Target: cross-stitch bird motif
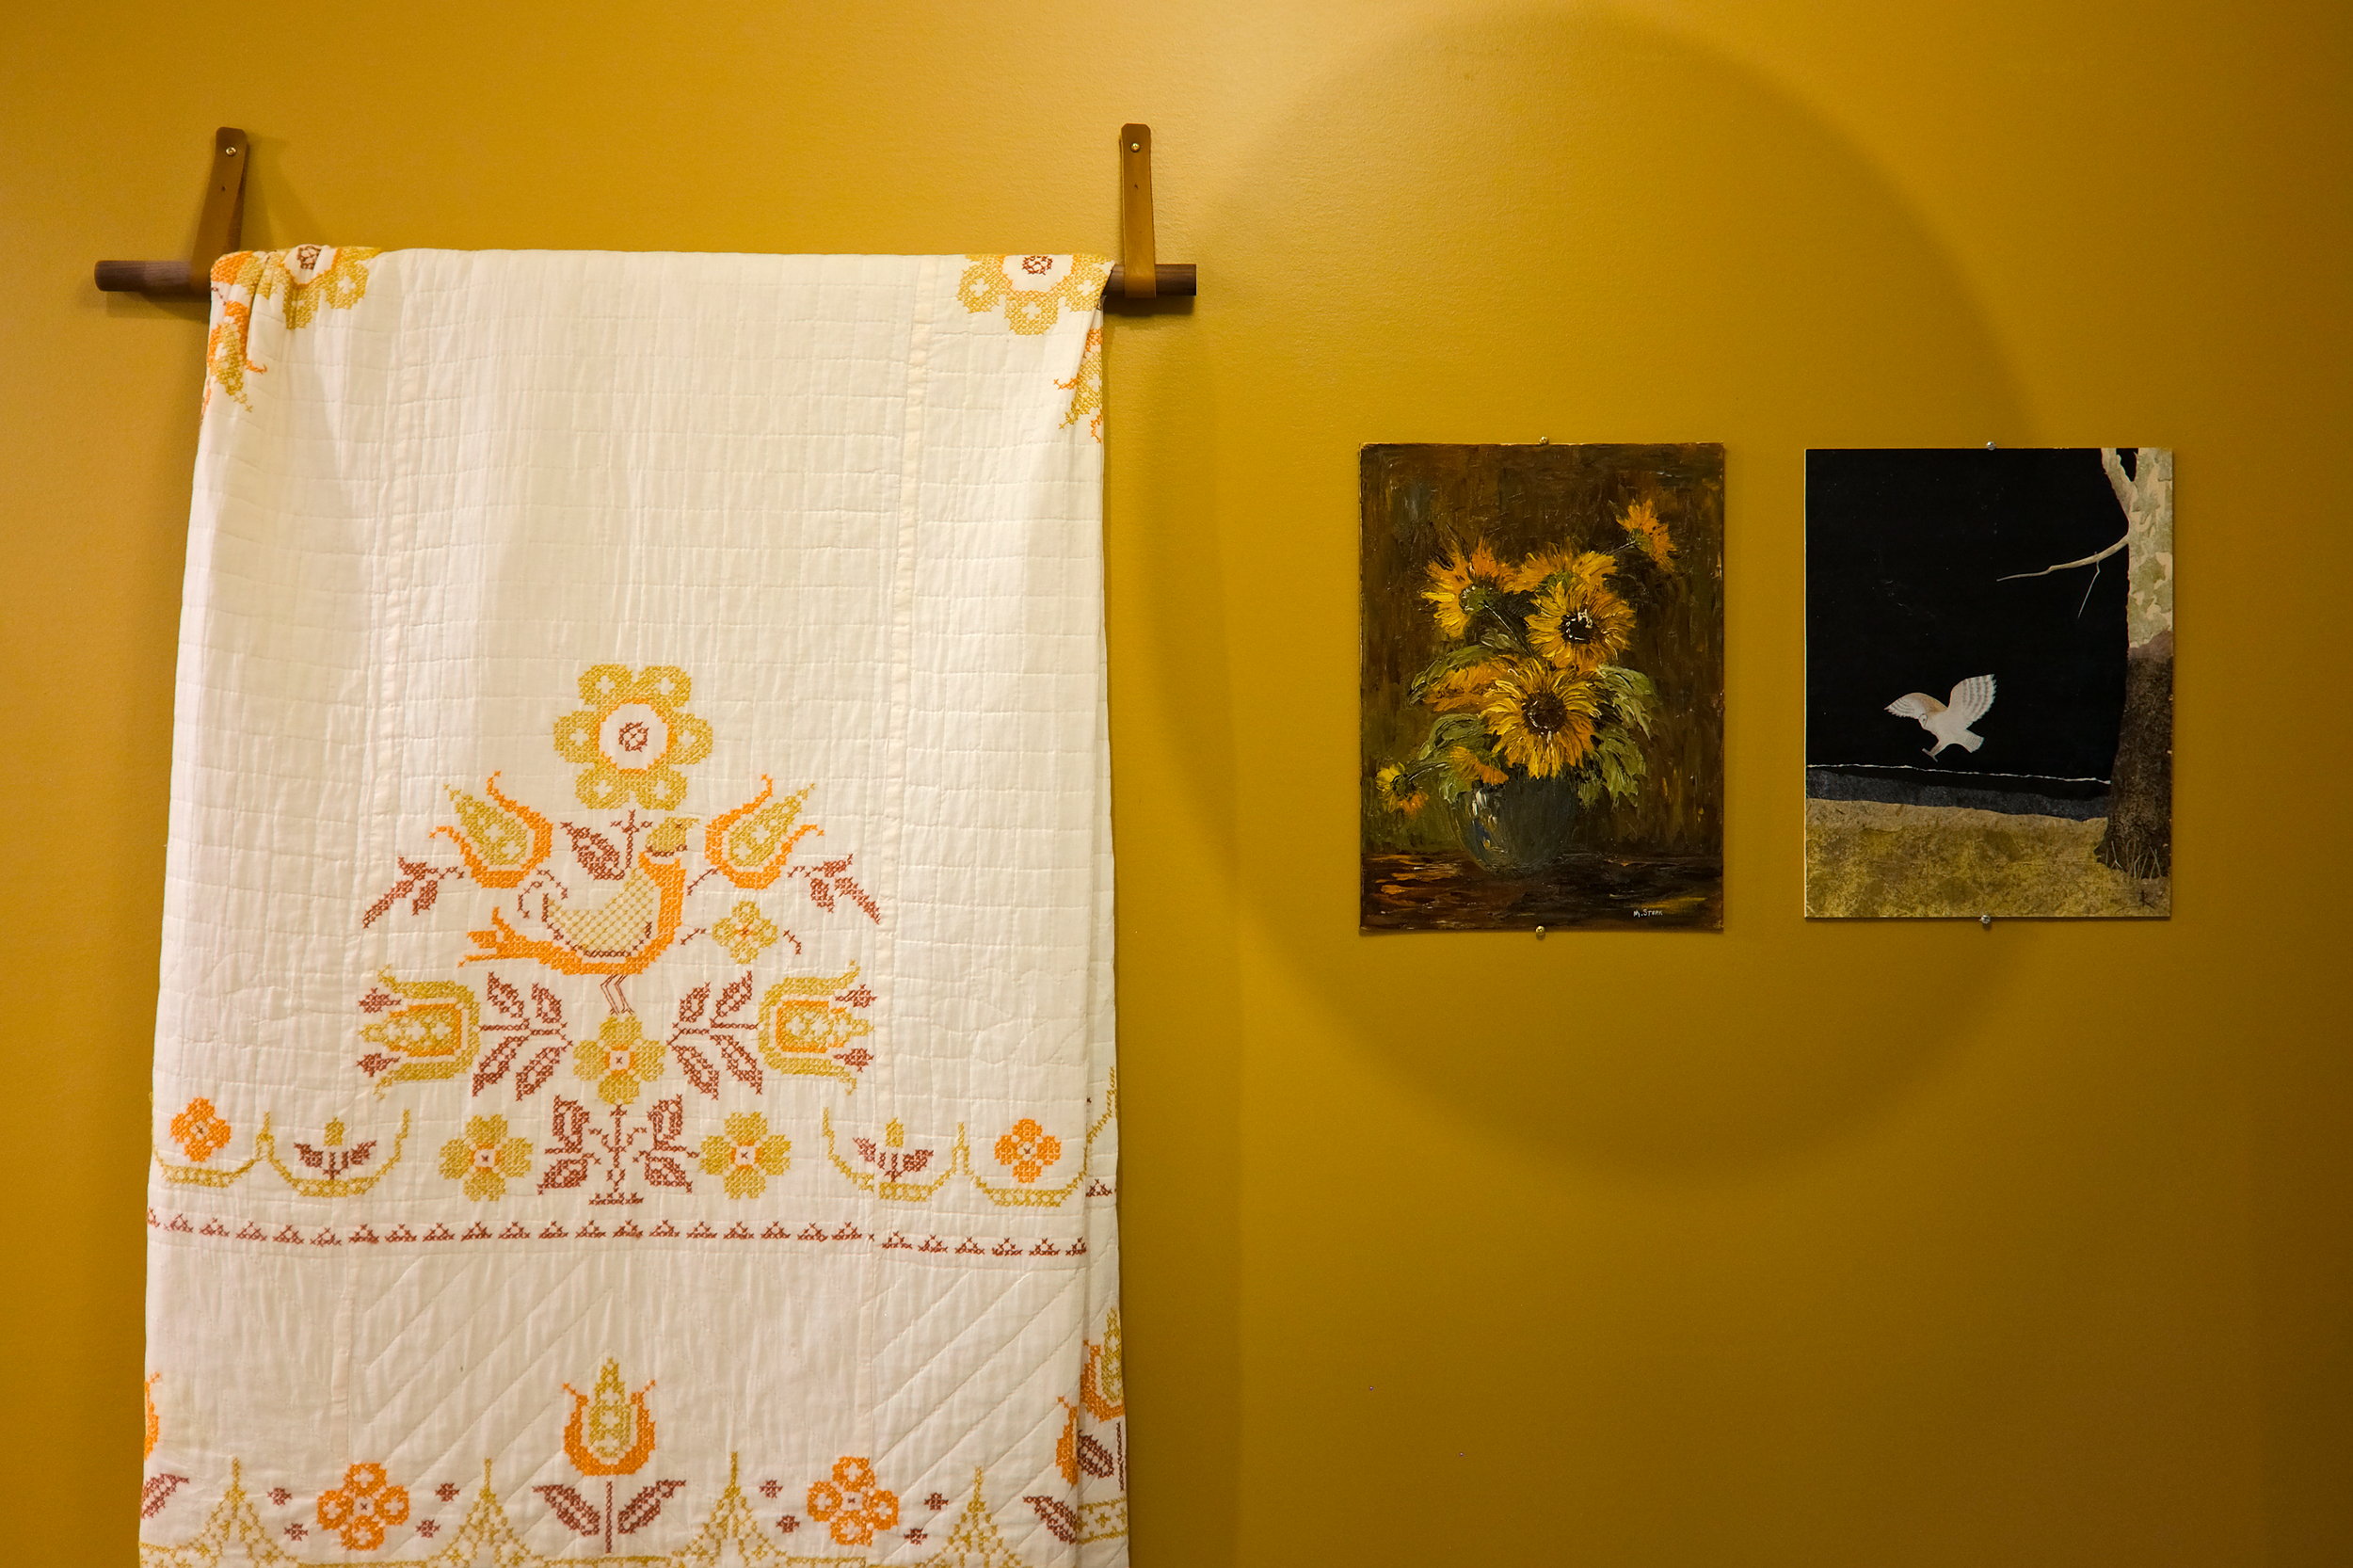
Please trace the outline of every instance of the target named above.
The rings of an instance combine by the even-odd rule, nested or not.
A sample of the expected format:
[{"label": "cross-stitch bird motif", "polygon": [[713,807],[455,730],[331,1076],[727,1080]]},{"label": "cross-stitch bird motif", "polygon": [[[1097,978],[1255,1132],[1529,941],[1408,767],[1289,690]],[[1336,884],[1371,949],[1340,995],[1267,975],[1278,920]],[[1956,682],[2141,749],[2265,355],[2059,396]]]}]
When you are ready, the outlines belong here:
[{"label": "cross-stitch bird motif", "polygon": [[1965,679],[1953,687],[1946,701],[1941,702],[1924,693],[1910,693],[1885,707],[1887,713],[1914,720],[1936,740],[1936,744],[1926,751],[1932,758],[1947,746],[1959,744],[1974,754],[1983,744],[1983,739],[1967,728],[1990,711],[1995,696],[1995,680],[1991,674]]},{"label": "cross-stitch bird motif", "polygon": [[620,989],[621,979],[643,971],[674,941],[680,921],[687,873],[681,856],[695,819],[673,817],[651,828],[632,867],[611,896],[598,904],[581,905],[549,893],[542,896],[540,915],[551,935],[545,938],[519,932],[499,910],[492,911],[490,929],[468,933],[477,950],[462,956],[461,963],[504,959],[534,960],[564,974],[603,976],[602,987],[616,1014],[630,1011]]}]

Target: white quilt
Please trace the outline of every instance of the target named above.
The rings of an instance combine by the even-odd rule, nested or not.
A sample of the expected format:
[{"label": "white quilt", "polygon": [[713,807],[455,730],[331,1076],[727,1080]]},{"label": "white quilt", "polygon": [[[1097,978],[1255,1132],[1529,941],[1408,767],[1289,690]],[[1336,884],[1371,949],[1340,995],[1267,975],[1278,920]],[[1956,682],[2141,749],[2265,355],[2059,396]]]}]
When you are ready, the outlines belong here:
[{"label": "white quilt", "polygon": [[143,1560],[148,1563],[918,1563],[1001,1568],[1125,1562],[1126,1426],[1117,1306],[1109,830],[1100,615],[1100,260],[466,253],[307,248],[219,264],[186,579],[153,1112]]}]

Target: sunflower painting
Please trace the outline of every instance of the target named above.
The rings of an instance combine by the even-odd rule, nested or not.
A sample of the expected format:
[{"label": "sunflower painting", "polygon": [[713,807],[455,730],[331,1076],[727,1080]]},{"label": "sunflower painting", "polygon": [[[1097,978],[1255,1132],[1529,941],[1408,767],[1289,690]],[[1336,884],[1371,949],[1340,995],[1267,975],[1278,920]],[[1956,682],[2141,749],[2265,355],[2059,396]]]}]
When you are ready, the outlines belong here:
[{"label": "sunflower painting", "polygon": [[1721,917],[1722,681],[1722,449],[1695,445],[1378,445],[1362,450],[1362,926],[1369,931],[1634,926],[1720,929]]}]

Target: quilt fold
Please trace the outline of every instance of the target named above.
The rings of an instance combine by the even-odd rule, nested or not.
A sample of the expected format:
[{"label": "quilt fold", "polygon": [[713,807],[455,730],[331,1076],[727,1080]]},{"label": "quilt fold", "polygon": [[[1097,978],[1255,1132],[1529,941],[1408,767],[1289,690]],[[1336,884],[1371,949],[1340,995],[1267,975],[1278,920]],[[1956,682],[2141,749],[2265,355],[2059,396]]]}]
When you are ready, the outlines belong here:
[{"label": "quilt fold", "polygon": [[1110,847],[1100,586],[1101,259],[1088,256],[798,257],[302,248],[227,257],[217,265],[182,632],[151,1166],[144,1563],[167,1568],[257,1563],[915,1564],[1109,1568],[1126,1561],[1127,1425],[1118,1308]]}]

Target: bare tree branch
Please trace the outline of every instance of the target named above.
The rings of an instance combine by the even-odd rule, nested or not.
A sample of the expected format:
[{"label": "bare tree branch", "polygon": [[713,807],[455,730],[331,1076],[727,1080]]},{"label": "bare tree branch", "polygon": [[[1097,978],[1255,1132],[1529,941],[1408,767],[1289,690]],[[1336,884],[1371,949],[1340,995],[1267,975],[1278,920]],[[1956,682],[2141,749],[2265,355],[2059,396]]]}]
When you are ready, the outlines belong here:
[{"label": "bare tree branch", "polygon": [[2007,575],[1996,580],[2006,582],[2047,575],[2062,570],[2094,565],[2124,549],[2129,537],[2129,534],[2096,553],[2078,560],[2054,565],[2039,571]]}]

